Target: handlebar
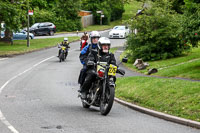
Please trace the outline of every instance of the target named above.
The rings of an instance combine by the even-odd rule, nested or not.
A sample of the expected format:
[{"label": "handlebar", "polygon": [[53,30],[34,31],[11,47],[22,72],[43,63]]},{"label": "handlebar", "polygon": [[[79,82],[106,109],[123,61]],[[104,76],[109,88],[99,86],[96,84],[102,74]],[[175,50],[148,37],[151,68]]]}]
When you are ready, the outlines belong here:
[{"label": "handlebar", "polygon": [[[88,61],[87,65],[90,66],[100,65],[102,67],[106,69],[107,68],[109,68],[110,64],[103,65],[98,62],[99,63],[96,63],[92,61]],[[125,71],[119,68],[119,66],[117,66],[117,73],[122,74],[120,75],[125,75]]]}]

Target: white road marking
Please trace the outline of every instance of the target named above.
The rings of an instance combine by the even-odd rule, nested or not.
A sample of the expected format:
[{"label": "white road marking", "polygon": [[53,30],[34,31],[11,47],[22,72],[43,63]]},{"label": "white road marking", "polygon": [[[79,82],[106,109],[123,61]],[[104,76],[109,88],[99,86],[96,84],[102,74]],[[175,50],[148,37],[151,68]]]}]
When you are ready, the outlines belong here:
[{"label": "white road marking", "polygon": [[9,58],[0,58],[0,62],[2,60],[8,59]]},{"label": "white road marking", "polygon": [[[25,73],[31,70],[42,63],[56,56],[52,56],[43,60],[38,63],[37,63],[31,67],[27,69],[23,72],[20,73],[15,76],[14,76],[5,83],[3,85],[2,87],[1,85],[0,92],[1,95],[2,90],[12,81]],[[12,133],[19,133],[6,119],[3,114],[1,110],[0,111],[0,121],[5,124]]]}]

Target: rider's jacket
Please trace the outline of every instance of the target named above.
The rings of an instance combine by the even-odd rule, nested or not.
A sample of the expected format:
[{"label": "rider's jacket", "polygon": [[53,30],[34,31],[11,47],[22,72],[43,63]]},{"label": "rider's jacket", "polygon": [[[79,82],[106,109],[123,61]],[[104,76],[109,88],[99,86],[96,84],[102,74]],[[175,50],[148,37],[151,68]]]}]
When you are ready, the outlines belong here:
[{"label": "rider's jacket", "polygon": [[67,43],[63,42],[59,45],[61,46],[65,46],[63,47],[69,48],[69,44],[70,43],[66,42]]},{"label": "rider's jacket", "polygon": [[97,44],[90,44],[86,46],[82,49],[82,50],[80,54],[79,58],[82,64],[85,65],[87,61],[87,57],[91,50],[93,49],[97,49]]},{"label": "rider's jacket", "polygon": [[89,54],[87,58],[88,58],[87,61],[94,61],[92,62],[97,63],[97,61],[102,62],[108,62],[106,63],[116,65],[116,60],[114,56],[114,54],[110,53],[104,53],[100,51],[99,54],[99,56],[97,50],[92,50]]}]

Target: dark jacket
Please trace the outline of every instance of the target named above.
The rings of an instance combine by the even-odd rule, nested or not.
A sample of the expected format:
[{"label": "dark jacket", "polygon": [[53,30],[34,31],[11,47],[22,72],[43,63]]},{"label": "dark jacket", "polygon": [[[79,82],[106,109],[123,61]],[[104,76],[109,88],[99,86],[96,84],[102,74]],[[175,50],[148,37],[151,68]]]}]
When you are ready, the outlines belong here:
[{"label": "dark jacket", "polygon": [[88,55],[93,48],[93,50],[97,49],[97,44],[90,44],[88,45],[82,49],[82,50],[79,57],[80,60],[83,65],[86,65]]},{"label": "dark jacket", "polygon": [[92,50],[89,54],[87,58],[89,59],[86,61],[94,61],[92,62],[97,63],[97,61],[104,62],[108,62],[106,63],[116,65],[116,60],[114,56],[115,55],[111,53],[107,53],[99,52],[99,56],[100,55],[98,58],[98,54],[97,50]]},{"label": "dark jacket", "polygon": [[63,46],[67,48],[71,48],[69,47],[69,43],[67,42],[63,42],[59,45],[62,46]]}]

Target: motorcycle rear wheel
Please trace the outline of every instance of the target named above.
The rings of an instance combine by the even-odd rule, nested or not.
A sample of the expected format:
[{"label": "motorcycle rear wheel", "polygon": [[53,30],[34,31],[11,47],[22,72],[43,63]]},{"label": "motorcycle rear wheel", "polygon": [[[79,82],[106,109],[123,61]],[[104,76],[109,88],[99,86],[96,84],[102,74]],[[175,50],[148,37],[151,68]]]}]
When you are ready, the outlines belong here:
[{"label": "motorcycle rear wheel", "polygon": [[107,115],[110,111],[112,107],[114,100],[115,92],[115,88],[110,86],[109,88],[105,90],[105,95],[104,93],[105,97],[103,102],[102,96],[104,95],[101,96],[100,107],[100,111],[102,115]]}]

